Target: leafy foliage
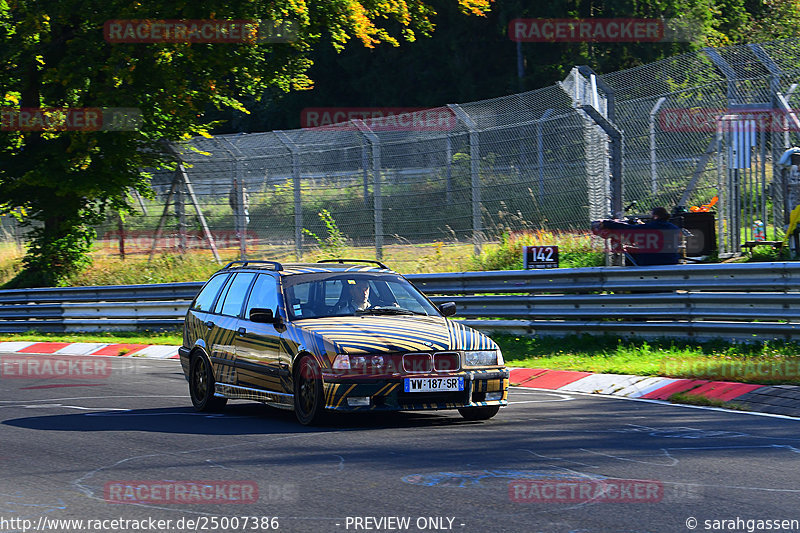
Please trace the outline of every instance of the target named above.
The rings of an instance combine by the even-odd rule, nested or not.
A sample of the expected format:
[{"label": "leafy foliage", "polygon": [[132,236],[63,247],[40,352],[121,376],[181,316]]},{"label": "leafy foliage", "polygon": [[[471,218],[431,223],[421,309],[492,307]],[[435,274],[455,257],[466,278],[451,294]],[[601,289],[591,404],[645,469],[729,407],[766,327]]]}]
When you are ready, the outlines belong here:
[{"label": "leafy foliage", "polygon": [[[310,89],[313,85],[306,73],[311,64],[308,53],[324,37],[340,50],[352,38],[368,47],[414,40],[417,32],[427,34],[432,30],[431,9],[420,1],[345,0],[334,2],[219,0],[167,4],[154,0],[46,0],[8,3],[0,0],[0,94],[1,104],[12,108],[139,107],[144,121],[137,132],[44,131],[0,131],[0,213],[25,210],[25,222],[35,228],[25,263],[26,272],[17,280],[17,284],[58,284],[83,263],[91,233],[87,228],[108,210],[128,212],[132,209],[128,192],[131,188],[149,195],[147,168],[170,167],[174,158],[169,143],[206,133],[210,125],[203,113],[208,109],[232,108],[248,114],[243,102],[247,96],[256,100],[272,87],[282,91]],[[116,19],[294,20],[299,30],[296,40],[286,43],[191,44],[187,43],[113,44],[104,41],[104,22]],[[489,8],[489,0],[460,0],[461,10],[481,15]]]},{"label": "leafy foliage", "polygon": [[327,235],[324,239],[307,229],[303,228],[303,233],[312,237],[317,242],[326,258],[341,258],[347,245],[347,238],[337,225],[331,214],[328,210],[324,209],[318,214],[320,220],[324,225],[327,231]]}]

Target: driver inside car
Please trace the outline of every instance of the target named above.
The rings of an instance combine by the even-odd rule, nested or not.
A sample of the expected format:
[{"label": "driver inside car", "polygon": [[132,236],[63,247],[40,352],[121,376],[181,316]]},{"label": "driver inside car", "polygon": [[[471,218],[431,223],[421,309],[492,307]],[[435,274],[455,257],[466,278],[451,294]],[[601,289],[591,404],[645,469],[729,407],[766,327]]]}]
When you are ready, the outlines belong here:
[{"label": "driver inside car", "polygon": [[337,311],[347,313],[354,313],[357,311],[362,311],[368,308],[372,305],[370,301],[370,286],[368,281],[363,279],[355,280],[348,279],[345,283],[341,298],[337,305]]}]

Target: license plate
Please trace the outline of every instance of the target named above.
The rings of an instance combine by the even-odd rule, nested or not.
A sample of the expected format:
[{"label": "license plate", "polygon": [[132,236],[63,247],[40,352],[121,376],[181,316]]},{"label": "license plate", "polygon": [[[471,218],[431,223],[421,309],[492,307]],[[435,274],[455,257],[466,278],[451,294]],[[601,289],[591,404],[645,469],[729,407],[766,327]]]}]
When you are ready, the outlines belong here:
[{"label": "license plate", "polygon": [[452,391],[464,391],[464,377],[449,377],[435,378],[431,378],[406,378],[404,381],[404,392],[429,392]]}]

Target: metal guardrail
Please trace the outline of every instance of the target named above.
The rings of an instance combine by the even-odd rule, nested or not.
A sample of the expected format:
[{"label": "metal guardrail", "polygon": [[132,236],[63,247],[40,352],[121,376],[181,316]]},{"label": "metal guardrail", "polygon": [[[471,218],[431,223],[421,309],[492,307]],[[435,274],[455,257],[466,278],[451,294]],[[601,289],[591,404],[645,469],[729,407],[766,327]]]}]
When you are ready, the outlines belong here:
[{"label": "metal guardrail", "polygon": [[[563,335],[574,333],[611,334],[628,337],[721,338],[748,340],[784,339],[800,341],[800,263],[774,263],[681,265],[668,267],[555,269],[549,270],[416,274],[406,276],[435,302],[455,301],[464,323],[485,331],[501,331],[518,334]],[[0,332],[22,332],[34,329],[47,332],[175,329],[180,327],[188,305],[202,286],[201,282],[171,284],[0,290]]]}]

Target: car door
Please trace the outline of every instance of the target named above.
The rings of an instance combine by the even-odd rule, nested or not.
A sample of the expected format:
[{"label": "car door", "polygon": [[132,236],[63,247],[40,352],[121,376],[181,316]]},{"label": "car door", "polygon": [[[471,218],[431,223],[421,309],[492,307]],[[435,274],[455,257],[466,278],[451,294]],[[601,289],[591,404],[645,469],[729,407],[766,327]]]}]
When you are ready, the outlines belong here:
[{"label": "car door", "polygon": [[212,366],[217,380],[222,383],[236,384],[235,357],[235,340],[239,324],[239,317],[250,286],[255,277],[255,273],[247,272],[239,272],[232,276],[224,288],[215,305],[213,315],[206,325],[210,331],[208,337],[208,346]]},{"label": "car door", "polygon": [[289,392],[290,386],[289,382],[288,357],[281,355],[281,331],[286,328],[279,324],[249,321],[250,310],[254,308],[269,309],[273,311],[273,315],[282,317],[277,276],[265,273],[259,273],[254,283],[244,310],[243,317],[240,321],[235,342],[237,377],[239,386],[278,392]]}]

